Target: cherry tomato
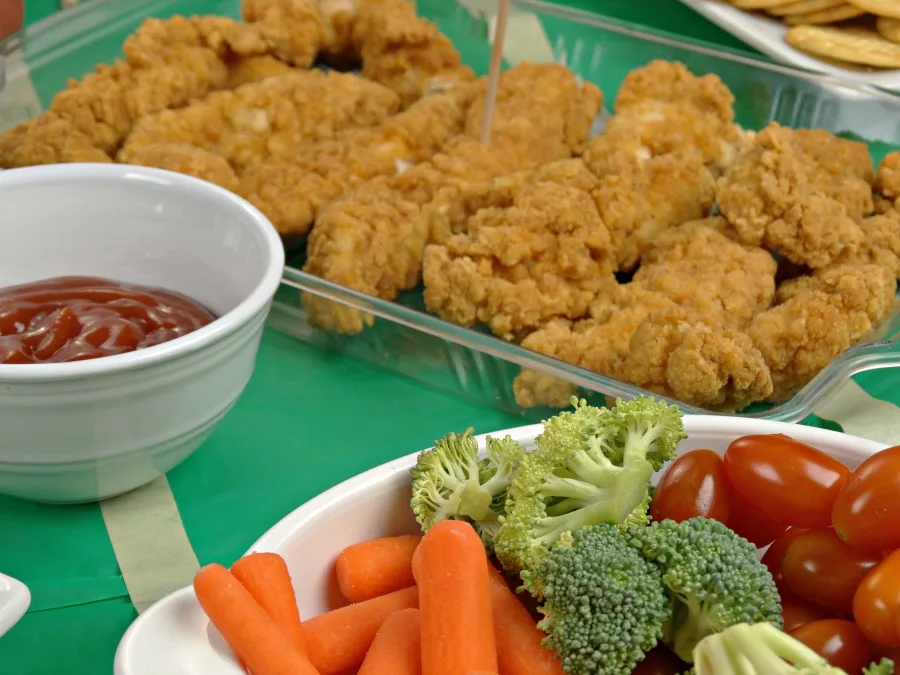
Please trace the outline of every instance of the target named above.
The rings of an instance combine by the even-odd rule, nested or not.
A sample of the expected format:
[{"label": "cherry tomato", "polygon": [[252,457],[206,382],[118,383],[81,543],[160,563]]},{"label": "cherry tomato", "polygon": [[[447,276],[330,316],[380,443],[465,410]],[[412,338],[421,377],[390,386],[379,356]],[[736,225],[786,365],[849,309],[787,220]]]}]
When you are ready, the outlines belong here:
[{"label": "cherry tomato", "polygon": [[729,481],[730,490],[729,494],[730,512],[727,526],[737,534],[753,543],[758,548],[762,548],[770,544],[787,529],[787,525],[776,521],[768,517],[753,506],[738,492],[734,490]]},{"label": "cherry tomato", "polygon": [[854,594],[861,581],[879,563],[879,558],[855,550],[842,541],[831,528],[806,531],[797,536],[787,547],[781,567],[781,575],[786,588],[801,598],[835,613],[849,615],[852,610]]},{"label": "cherry tomato", "polygon": [[688,666],[681,661],[673,652],[663,645],[660,645],[655,648],[646,654],[644,659],[637,664],[631,675],[679,675],[687,670]]},{"label": "cherry tomato", "polygon": [[731,443],[724,456],[725,468],[732,485],[752,504],[771,518],[782,521],[789,525],[812,528],[830,526],[832,509],[839,492],[851,474],[850,469],[841,462],[814,448],[780,435],[750,435],[738,439]]},{"label": "cherry tomato", "polygon": [[668,519],[678,522],[698,516],[717,520],[722,523],[727,523],[729,512],[728,493],[730,489],[724,470],[723,461],[720,455],[710,450],[700,449],[686,453],[673,462],[662,477],[655,490],[651,504],[651,517],[657,521]]},{"label": "cherry tomato", "polygon": [[783,631],[789,632],[806,624],[815,621],[828,618],[824,611],[814,606],[786,591],[780,591],[782,607],[782,615],[784,624]]},{"label": "cherry tomato", "polygon": [[900,549],[890,554],[868,573],[859,585],[853,599],[853,617],[865,636],[871,641],[883,647],[900,647],[900,588]]},{"label": "cherry tomato", "polygon": [[877,453],[860,464],[852,474],[835,502],[832,517],[832,524],[837,533],[852,546],[867,550],[894,548],[900,547],[900,452],[900,445]]},{"label": "cherry tomato", "polygon": [[766,565],[779,587],[783,586],[783,581],[781,575],[781,569],[784,557],[791,542],[808,529],[795,527],[789,527],[769,546],[762,558],[761,562]]},{"label": "cherry tomato", "polygon": [[824,658],[833,666],[841,669],[851,675],[857,675],[871,662],[871,648],[866,638],[855,624],[851,621],[839,619],[825,619],[808,623],[791,631],[790,635],[803,643]]}]

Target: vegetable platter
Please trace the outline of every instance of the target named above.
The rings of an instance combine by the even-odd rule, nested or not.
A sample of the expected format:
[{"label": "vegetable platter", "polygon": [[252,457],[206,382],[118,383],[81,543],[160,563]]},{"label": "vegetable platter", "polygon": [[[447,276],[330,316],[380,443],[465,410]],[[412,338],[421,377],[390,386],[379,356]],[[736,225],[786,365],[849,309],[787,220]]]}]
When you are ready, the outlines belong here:
[{"label": "vegetable platter", "polygon": [[900,596],[894,587],[900,542],[895,499],[899,450],[840,433],[761,420],[686,415],[651,398],[639,398],[607,410],[580,403],[540,424],[473,437],[471,429],[439,439],[433,448],[394,460],[342,483],[301,506],[266,533],[229,569],[213,562],[200,570],[194,583],[151,606],[127,631],[116,654],[115,675],[238,673],[274,674],[511,675],[640,675],[693,672],[698,675],[891,674],[899,640]]}]

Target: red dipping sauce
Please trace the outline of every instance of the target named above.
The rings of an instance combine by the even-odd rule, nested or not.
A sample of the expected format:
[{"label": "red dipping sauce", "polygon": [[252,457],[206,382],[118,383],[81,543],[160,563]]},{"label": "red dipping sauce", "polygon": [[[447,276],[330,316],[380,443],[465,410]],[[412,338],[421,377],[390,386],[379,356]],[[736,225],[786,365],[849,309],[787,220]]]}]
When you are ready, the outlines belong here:
[{"label": "red dipping sauce", "polygon": [[61,277],[0,289],[0,364],[58,363],[86,360],[134,351],[169,341],[192,332],[212,322],[216,317],[199,304],[180,294],[171,291],[91,277]]}]

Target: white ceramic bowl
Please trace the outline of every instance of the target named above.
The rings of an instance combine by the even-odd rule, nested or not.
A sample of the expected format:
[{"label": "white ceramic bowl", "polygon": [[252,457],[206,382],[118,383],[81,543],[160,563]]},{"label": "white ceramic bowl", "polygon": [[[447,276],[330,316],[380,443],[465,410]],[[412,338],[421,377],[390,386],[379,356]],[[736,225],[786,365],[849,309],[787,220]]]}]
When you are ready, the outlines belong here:
[{"label": "white ceramic bowl", "polygon": [[55,364],[0,365],[0,492],[40,502],[68,503],[92,501],[120,494],[150,481],[174,467],[198,447],[237,400],[251,375],[263,326],[284,266],[283,245],[269,221],[245,200],[217,186],[181,174],[127,165],[69,164],[0,171],[0,287],[68,275],[87,275],[172,289],[204,305],[218,317],[214,322],[181,338],[135,352],[79,362]]},{"label": "white ceramic bowl", "polygon": [[[339,552],[349,545],[373,538],[418,532],[409,506],[410,492],[409,471],[418,456],[416,452],[383,465],[348,480],[314,498],[283,519],[257,541],[248,552],[276,552],[285,558],[292,576],[302,617],[308,618],[327,610],[338,596],[333,575],[333,563]],[[221,638],[204,615],[191,588],[187,587],[159,601],[140,616],[127,631],[118,648],[115,661],[115,675],[241,675],[242,671]],[[867,457],[886,447],[882,444],[831,431],[783,423],[714,416],[685,416],[685,426],[689,436],[679,447],[680,453],[703,447],[723,453],[731,441],[743,435],[785,433],[799,441],[812,445],[854,467]],[[495,437],[509,435],[529,447],[542,428],[540,424],[491,433]],[[477,437],[483,450],[484,437]]]},{"label": "white ceramic bowl", "polygon": [[0,637],[10,630],[24,614],[31,602],[31,596],[27,587],[17,580],[0,573]]}]

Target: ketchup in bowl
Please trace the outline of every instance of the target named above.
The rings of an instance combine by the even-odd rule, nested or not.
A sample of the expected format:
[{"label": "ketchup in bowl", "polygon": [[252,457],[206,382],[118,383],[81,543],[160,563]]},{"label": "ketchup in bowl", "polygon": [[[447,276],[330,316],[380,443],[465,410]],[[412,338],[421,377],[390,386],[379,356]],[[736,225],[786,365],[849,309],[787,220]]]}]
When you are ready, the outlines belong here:
[{"label": "ketchup in bowl", "polygon": [[212,322],[216,317],[201,305],[178,293],[161,289],[89,277],[60,277],[52,279],[0,289],[0,364],[59,363],[91,359],[134,351],[169,341],[192,332]]}]

